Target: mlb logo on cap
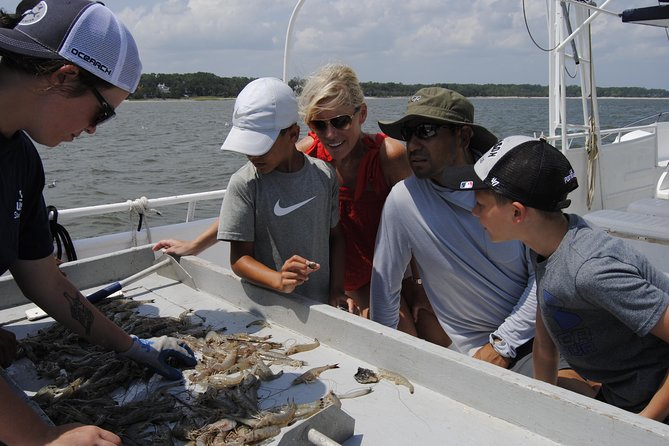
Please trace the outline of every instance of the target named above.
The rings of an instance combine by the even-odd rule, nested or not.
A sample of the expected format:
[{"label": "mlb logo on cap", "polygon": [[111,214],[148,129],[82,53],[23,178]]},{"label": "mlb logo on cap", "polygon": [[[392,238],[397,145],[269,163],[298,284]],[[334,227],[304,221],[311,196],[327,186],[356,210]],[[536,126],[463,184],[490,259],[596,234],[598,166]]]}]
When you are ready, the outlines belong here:
[{"label": "mlb logo on cap", "polygon": [[545,140],[516,135],[505,138],[496,144],[473,165],[457,166],[446,169],[441,179],[441,185],[457,190],[472,190],[491,189],[507,198],[533,208],[551,212],[565,209],[571,202],[566,196],[579,186],[573,169],[565,155]]}]

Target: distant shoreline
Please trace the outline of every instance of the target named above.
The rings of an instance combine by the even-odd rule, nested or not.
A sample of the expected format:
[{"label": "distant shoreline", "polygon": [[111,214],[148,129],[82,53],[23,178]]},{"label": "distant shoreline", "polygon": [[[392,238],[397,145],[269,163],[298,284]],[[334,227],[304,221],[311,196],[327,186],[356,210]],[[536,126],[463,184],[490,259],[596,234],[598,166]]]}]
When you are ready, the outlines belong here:
[{"label": "distant shoreline", "polygon": [[[213,101],[222,101],[235,100],[235,97],[208,97],[170,98],[161,99],[155,98],[128,98],[127,101],[134,102],[164,102],[168,101],[172,102],[181,101],[202,102]],[[548,96],[472,96],[468,99],[492,99],[496,100],[503,99],[549,99]],[[638,97],[616,96],[597,97],[598,100],[660,100],[669,101],[669,97]],[[405,99],[409,96],[365,96],[365,100],[390,99]],[[580,100],[580,97],[567,97],[568,100]]]}]

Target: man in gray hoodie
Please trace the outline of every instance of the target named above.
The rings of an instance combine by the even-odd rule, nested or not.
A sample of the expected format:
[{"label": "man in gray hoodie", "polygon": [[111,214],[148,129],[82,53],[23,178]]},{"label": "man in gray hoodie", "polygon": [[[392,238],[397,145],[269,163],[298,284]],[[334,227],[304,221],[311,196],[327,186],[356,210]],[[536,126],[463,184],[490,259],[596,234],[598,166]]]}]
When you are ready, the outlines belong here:
[{"label": "man in gray hoodie", "polygon": [[536,297],[534,273],[528,251],[520,241],[493,243],[471,212],[475,204],[475,196],[473,191],[454,191],[441,185],[441,175],[451,166],[473,164],[478,157],[496,143],[497,138],[483,127],[474,123],[474,106],[459,93],[444,88],[430,87],[419,90],[409,101],[405,116],[394,122],[379,122],[382,131],[392,137],[406,141],[408,155],[415,175],[397,184],[392,190],[386,201],[377,237],[371,283],[371,319],[394,328],[398,324],[401,283],[412,256],[416,259],[425,292],[440,324],[453,341],[453,348],[482,360],[531,376],[531,348],[535,330]]}]

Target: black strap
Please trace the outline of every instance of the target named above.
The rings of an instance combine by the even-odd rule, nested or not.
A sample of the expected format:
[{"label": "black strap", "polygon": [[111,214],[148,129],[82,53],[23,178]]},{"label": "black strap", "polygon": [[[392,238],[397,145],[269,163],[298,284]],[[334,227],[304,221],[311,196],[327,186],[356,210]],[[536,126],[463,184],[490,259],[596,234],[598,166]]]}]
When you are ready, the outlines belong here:
[{"label": "black strap", "polygon": [[63,260],[63,248],[68,261],[77,260],[77,255],[71,238],[65,227],[58,223],[58,211],[56,207],[52,206],[47,206],[47,210],[49,217],[49,225],[53,241],[56,246],[56,252],[58,260]]}]

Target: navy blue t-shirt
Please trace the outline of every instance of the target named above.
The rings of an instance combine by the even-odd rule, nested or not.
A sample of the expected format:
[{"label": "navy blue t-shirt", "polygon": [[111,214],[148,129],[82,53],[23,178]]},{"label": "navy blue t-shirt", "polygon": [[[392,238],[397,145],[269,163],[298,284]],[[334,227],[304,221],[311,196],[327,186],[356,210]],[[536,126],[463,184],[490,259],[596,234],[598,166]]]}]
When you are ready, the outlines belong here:
[{"label": "navy blue t-shirt", "polygon": [[46,208],[42,193],[45,182],[42,162],[33,142],[20,130],[9,140],[0,134],[0,183],[1,187],[0,198],[0,275],[8,270],[16,259],[32,260],[44,258],[53,252],[53,244],[49,228]]}]

